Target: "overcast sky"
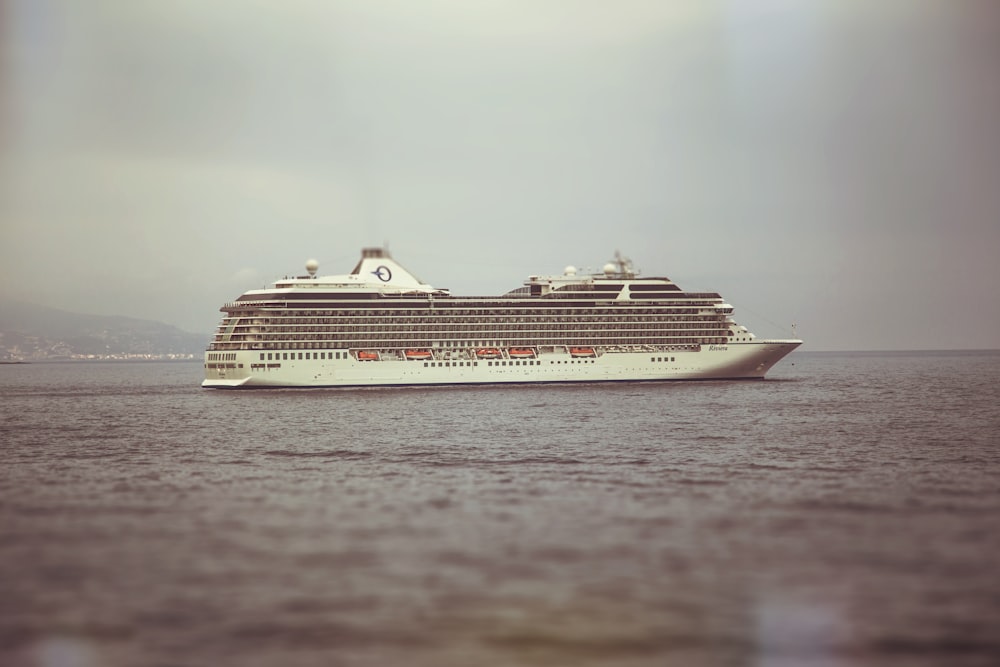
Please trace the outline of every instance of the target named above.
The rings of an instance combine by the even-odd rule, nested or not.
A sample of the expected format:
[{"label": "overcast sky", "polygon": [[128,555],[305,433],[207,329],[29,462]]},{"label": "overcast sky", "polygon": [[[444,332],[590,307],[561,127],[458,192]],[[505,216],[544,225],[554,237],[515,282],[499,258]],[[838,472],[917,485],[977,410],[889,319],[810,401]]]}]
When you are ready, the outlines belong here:
[{"label": "overcast sky", "polygon": [[220,304],[319,259],[321,273],[347,273],[364,246],[388,243],[395,258],[426,282],[463,294],[499,294],[517,286],[529,274],[559,273],[566,264],[598,269],[620,248],[646,275],[666,275],[688,289],[720,291],[757,335],[789,335],[792,322],[810,350],[1000,348],[1000,3],[990,1],[656,0],[339,0],[115,2],[0,0],[0,296],[77,311],[152,318],[209,335],[218,321]]}]

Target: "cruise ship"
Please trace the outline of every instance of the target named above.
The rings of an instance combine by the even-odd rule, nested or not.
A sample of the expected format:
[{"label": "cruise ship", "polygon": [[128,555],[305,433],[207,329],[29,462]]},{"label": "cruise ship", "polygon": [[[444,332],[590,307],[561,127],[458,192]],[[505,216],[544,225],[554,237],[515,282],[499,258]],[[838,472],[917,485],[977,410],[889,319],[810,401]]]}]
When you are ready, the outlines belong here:
[{"label": "cruise ship", "polygon": [[528,277],[522,286],[501,296],[456,296],[423,282],[394,260],[385,248],[366,248],[350,274],[319,276],[316,260],[306,262],[306,275],[278,280],[268,288],[249,291],[220,308],[224,315],[205,354],[203,388],[350,387],[392,385],[445,385],[509,383],[761,379],[781,359],[802,343],[801,339],[760,340],[732,318],[733,308],[716,293],[686,292],[666,277],[641,277],[620,253],[598,273],[585,273],[568,266],[561,275]]}]

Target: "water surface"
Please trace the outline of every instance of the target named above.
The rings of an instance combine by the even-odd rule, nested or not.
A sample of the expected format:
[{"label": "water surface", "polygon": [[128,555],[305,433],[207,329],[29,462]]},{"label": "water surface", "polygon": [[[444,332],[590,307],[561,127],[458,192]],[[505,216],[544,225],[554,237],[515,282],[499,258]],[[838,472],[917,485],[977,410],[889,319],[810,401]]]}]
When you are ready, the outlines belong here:
[{"label": "water surface", "polygon": [[201,390],[199,363],[39,364],[0,367],[0,665],[989,665],[1000,664],[1000,411],[1000,353],[821,354],[796,352],[764,381],[257,391]]}]

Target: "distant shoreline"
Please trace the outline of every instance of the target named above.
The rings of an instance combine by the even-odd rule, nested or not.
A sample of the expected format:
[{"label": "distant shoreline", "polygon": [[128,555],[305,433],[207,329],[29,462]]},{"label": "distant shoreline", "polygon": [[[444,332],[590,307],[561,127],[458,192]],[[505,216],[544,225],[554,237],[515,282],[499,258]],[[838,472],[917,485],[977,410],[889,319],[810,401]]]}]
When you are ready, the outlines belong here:
[{"label": "distant shoreline", "polygon": [[0,361],[0,365],[19,365],[42,364],[75,363],[190,363],[201,362],[202,358],[191,358],[171,359],[167,358],[159,359],[120,359],[109,358],[105,359],[39,359],[19,361]]}]

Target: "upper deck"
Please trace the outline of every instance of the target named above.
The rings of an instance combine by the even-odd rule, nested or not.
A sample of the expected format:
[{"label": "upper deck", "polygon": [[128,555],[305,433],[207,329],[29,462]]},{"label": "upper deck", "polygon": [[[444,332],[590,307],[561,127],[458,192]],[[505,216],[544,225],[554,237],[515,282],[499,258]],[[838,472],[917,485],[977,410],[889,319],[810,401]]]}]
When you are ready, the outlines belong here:
[{"label": "upper deck", "polygon": [[247,291],[235,301],[223,305],[223,311],[246,305],[280,302],[302,304],[306,301],[321,302],[379,300],[434,300],[438,302],[483,302],[499,300],[571,299],[591,302],[651,300],[685,302],[700,300],[721,301],[718,293],[688,293],[665,277],[640,278],[627,259],[616,253],[616,261],[606,264],[601,273],[581,274],[572,266],[567,267],[561,275],[530,275],[520,287],[499,296],[453,296],[449,290],[436,288],[420,280],[390,257],[387,251],[381,248],[367,248],[362,251],[362,257],[350,274],[317,276],[317,263],[312,259],[305,265],[309,274],[278,280],[269,288]]}]

